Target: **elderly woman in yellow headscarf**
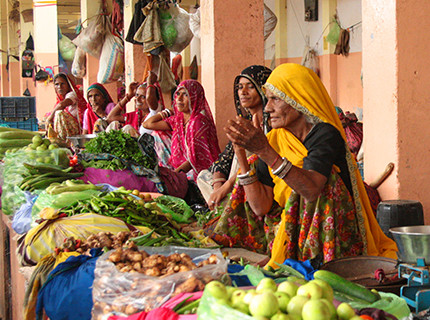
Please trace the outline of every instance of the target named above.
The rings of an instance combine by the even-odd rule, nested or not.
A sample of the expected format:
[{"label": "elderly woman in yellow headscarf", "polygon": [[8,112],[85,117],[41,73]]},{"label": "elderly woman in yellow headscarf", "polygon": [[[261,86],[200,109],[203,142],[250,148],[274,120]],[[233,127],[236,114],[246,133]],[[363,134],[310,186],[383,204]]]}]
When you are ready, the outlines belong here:
[{"label": "elderly woman in yellow headscarf", "polygon": [[297,64],[288,63],[279,66],[272,73],[264,86],[268,102],[265,111],[269,113],[272,131],[265,136],[262,131],[254,127],[251,121],[238,117],[234,120],[230,120],[225,130],[229,138],[233,143],[254,153],[262,159],[256,171],[246,172],[241,175],[248,202],[255,213],[262,216],[269,211],[274,199],[285,209],[274,241],[269,265],[276,267],[275,263],[282,263],[288,258],[304,261],[322,254],[324,262],[348,256],[365,255],[385,256],[396,259],[397,247],[393,241],[384,235],[374,216],[357,166],[347,146],[344,130],[329,96],[319,77],[312,70]]}]

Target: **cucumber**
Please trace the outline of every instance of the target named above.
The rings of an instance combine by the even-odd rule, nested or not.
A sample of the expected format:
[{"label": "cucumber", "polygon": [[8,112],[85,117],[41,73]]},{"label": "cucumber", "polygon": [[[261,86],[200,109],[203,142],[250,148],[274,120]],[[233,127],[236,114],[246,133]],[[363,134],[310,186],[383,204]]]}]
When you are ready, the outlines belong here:
[{"label": "cucumber", "polygon": [[24,131],[9,131],[1,132],[0,135],[0,139],[32,139],[36,134],[37,136],[38,132],[29,131],[26,131],[22,130]]},{"label": "cucumber", "polygon": [[5,148],[20,148],[28,145],[32,143],[32,140],[30,139],[24,139],[20,138],[22,139],[0,139],[0,147]]},{"label": "cucumber", "polygon": [[339,292],[334,290],[333,293],[334,299],[335,299],[340,302],[346,302],[348,303],[353,302],[365,304],[368,304],[368,302],[359,298],[351,296],[348,294]]},{"label": "cucumber", "polygon": [[363,286],[359,285],[348,280],[330,271],[324,270],[319,270],[314,273],[314,278],[322,280],[327,282],[334,290],[348,295],[354,297],[358,298],[367,302],[372,303],[380,299],[380,297]]}]

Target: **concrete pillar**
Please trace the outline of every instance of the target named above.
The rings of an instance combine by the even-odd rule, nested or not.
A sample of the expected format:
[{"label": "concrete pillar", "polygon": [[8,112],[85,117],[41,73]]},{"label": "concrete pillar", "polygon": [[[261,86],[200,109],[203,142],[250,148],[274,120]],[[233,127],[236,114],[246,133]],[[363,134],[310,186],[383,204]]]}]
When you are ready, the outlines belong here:
[{"label": "concrete pillar", "polygon": [[362,5],[363,29],[363,78],[364,92],[363,96],[364,110],[364,145],[365,157],[364,163],[366,180],[371,181],[381,173],[389,162],[395,162],[395,169],[386,182],[377,189],[383,199],[403,199],[418,200],[423,204],[426,224],[430,223],[430,199],[427,194],[430,189],[430,166],[428,162],[430,150],[423,142],[428,140],[430,117],[428,106],[430,102],[430,92],[427,87],[430,82],[430,68],[427,57],[429,42],[423,40],[430,25],[427,15],[430,10],[430,2],[423,0],[408,1],[400,0],[385,1],[383,6],[379,1],[363,0]]},{"label": "concrete pillar", "polygon": [[[337,56],[332,53],[334,53],[335,45],[328,43],[325,39],[333,25],[334,24],[330,24],[330,27],[326,29],[323,35],[323,53],[320,58],[320,76],[325,86],[335,105],[337,104]],[[321,14],[322,24],[323,28],[328,25],[333,19],[336,12],[337,0],[327,0],[322,2]]]},{"label": "concrete pillar", "polygon": [[[9,96],[20,96],[20,64],[18,60],[12,56],[19,56],[19,41],[20,19],[19,8],[12,8],[12,4],[8,1],[6,6],[8,15],[7,22],[7,47],[9,55],[8,65],[9,83],[10,83],[9,90]],[[13,10],[18,13],[17,20],[11,19],[10,14]]]},{"label": "concrete pillar", "polygon": [[287,41],[287,0],[275,0],[275,14],[278,20],[277,24],[274,31],[275,33],[275,57],[276,65],[280,65],[286,61],[283,60],[287,58]]},{"label": "concrete pillar", "polygon": [[264,43],[263,30],[264,26],[263,7],[263,0],[237,0],[233,1],[227,0],[201,0],[201,35],[202,83],[216,123],[219,140],[221,149],[227,142],[227,138],[222,129],[228,120],[235,116],[233,93],[233,85],[234,77],[247,66],[258,64],[264,64]]},{"label": "concrete pillar", "polygon": [[[47,5],[45,1],[41,0],[33,0],[33,6],[34,36],[33,34],[35,49],[35,62],[43,67],[52,66],[58,66],[58,55],[57,2],[51,2]],[[43,119],[46,113],[52,110],[56,102],[56,97],[54,88],[52,83],[47,84],[42,82],[37,82],[36,87],[36,99],[37,103],[36,110],[38,120]]]},{"label": "concrete pillar", "polygon": [[0,60],[1,66],[1,81],[0,92],[1,96],[9,96],[9,76],[7,70],[6,71],[7,59],[8,38],[7,31],[8,31],[7,26],[7,21],[8,19],[6,3],[2,1],[2,6],[0,6],[1,23],[0,34],[0,41],[1,47],[3,51],[0,52],[1,62]]},{"label": "concrete pillar", "polygon": [[[21,57],[23,52],[26,47],[26,42],[30,34],[33,36],[34,34],[33,20],[29,21],[25,20],[22,14],[21,15],[20,41],[19,46],[19,56]],[[32,78],[21,78],[20,95],[22,95],[27,88],[30,92],[33,97],[36,92],[35,84]],[[33,5],[32,0],[20,0],[20,11],[22,12],[25,10],[33,10]],[[22,75],[22,65],[20,62],[20,70],[19,74]]]},{"label": "concrete pillar", "polygon": [[[88,54],[87,53],[86,75],[83,79],[83,87],[86,97],[86,90],[92,83],[97,82],[97,75],[99,67],[99,59]],[[95,0],[81,0],[81,17],[82,21],[93,18],[100,10],[101,0],[93,1]],[[103,84],[109,92],[113,100],[116,102],[117,98],[117,83],[115,82],[113,83]],[[111,12],[112,3],[107,0],[107,11]],[[88,21],[83,23],[83,27],[87,27]]]}]

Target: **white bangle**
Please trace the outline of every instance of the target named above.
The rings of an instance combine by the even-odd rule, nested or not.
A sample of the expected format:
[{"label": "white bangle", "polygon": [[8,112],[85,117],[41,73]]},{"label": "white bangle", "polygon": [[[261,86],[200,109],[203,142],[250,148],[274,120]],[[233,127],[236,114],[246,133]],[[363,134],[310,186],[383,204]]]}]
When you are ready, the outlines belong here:
[{"label": "white bangle", "polygon": [[255,175],[256,171],[255,169],[252,169],[243,174],[239,174],[238,173],[237,178],[242,179],[250,177],[254,175]]}]

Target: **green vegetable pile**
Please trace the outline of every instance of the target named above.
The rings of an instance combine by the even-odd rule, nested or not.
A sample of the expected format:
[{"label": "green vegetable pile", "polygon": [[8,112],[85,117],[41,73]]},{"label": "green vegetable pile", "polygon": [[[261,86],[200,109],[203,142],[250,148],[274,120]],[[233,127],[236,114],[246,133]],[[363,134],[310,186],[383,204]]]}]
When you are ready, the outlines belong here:
[{"label": "green vegetable pile", "polygon": [[127,169],[127,165],[126,167],[119,159],[113,159],[111,160],[96,160],[86,161],[82,160],[81,163],[85,168],[91,167],[93,168],[109,170],[116,171],[123,170]]},{"label": "green vegetable pile", "polygon": [[86,143],[85,148],[85,152],[95,154],[105,153],[113,155],[121,159],[125,159],[133,162],[138,165],[153,169],[154,165],[150,158],[142,153],[136,140],[128,134],[120,130],[111,130],[113,131],[99,133],[95,138]]}]

